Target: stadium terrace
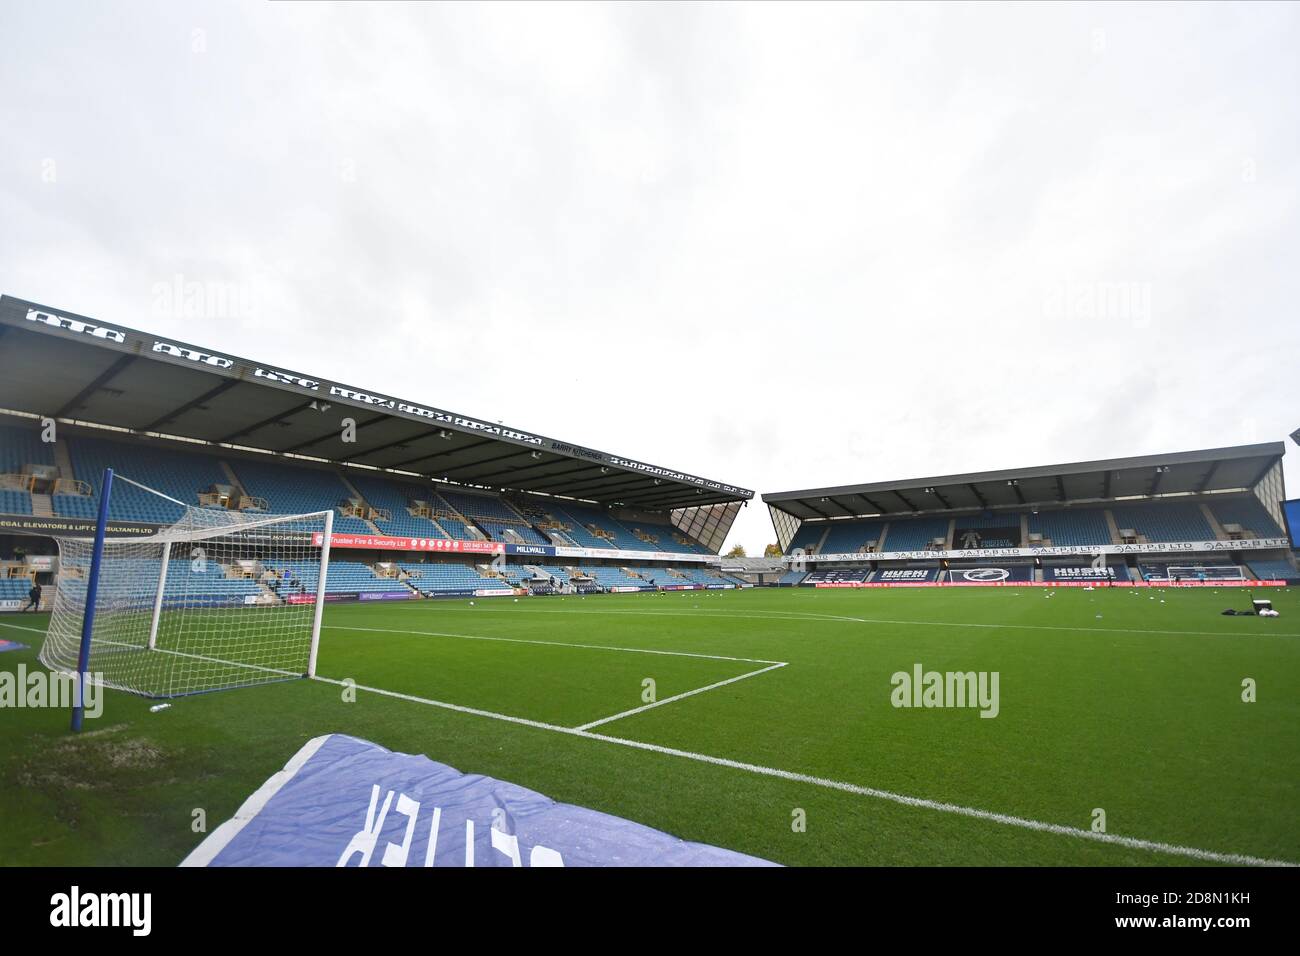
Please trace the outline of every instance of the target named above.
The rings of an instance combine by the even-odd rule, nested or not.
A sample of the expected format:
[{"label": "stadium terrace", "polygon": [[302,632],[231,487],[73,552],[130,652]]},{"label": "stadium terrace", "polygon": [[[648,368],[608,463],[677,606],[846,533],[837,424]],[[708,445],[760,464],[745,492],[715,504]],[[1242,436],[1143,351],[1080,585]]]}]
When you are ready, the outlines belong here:
[{"label": "stadium terrace", "polygon": [[[742,579],[718,571],[718,550],[751,491],[734,485],[283,369],[6,296],[0,299],[0,439],[6,452],[0,467],[0,529],[14,534],[87,533],[103,469],[108,463],[171,501],[124,486],[112,501],[110,517],[118,534],[149,534],[175,521],[191,506],[246,516],[334,512],[335,562],[325,595],[332,601],[638,590],[736,588]],[[269,587],[268,568],[253,563],[222,589],[225,600],[279,600],[285,597]],[[27,585],[15,579],[2,597],[11,604],[22,599]]]},{"label": "stadium terrace", "polygon": [[1248,446],[764,494],[785,561],[779,585],[819,587],[1030,584],[1100,586],[1160,584],[1219,585],[1256,581],[1281,583],[1297,580],[1287,522],[1282,467],[1283,443],[1275,442]]}]

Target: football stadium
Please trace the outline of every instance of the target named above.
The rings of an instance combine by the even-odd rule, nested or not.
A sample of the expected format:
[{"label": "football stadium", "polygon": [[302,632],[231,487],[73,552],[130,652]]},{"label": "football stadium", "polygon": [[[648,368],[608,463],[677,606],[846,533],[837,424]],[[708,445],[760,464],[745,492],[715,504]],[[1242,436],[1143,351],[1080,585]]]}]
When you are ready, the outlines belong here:
[{"label": "football stadium", "polygon": [[[744,474],[702,478],[685,462],[640,461],[634,424],[617,454],[322,378],[272,354],[243,358],[208,343],[189,343],[6,295],[0,301],[0,673],[5,694],[0,860],[19,865],[856,865],[1264,866],[1300,864],[1300,584],[1280,441],[1091,461],[778,492],[743,488]],[[765,557],[724,556],[722,547],[742,507],[765,503],[779,547]]]}]

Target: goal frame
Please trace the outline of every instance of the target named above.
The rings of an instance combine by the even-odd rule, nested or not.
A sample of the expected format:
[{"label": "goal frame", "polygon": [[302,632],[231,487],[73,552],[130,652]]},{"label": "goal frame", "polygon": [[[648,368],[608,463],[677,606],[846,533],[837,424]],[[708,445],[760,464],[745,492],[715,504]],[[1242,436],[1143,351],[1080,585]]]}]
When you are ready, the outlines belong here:
[{"label": "goal frame", "polygon": [[1189,582],[1199,583],[1197,576],[1198,569],[1202,571],[1207,571],[1212,568],[1235,568],[1238,574],[1238,578],[1211,578],[1207,573],[1205,581],[1233,581],[1244,582],[1250,580],[1241,569],[1241,565],[1227,564],[1170,565],[1166,565],[1166,582],[1172,584],[1181,584]]},{"label": "goal frame", "polygon": [[[134,485],[184,508],[193,507],[114,472],[111,467],[103,472],[89,572],[87,576],[85,603],[78,652],[71,724],[72,732],[81,732],[84,718],[84,686],[90,678],[89,667],[98,594],[114,479]],[[315,679],[330,557],[335,511],[331,509],[283,517],[322,518],[324,525],[321,535],[318,569],[311,626],[306,677]],[[148,630],[146,652],[156,652],[158,633],[164,607],[166,586],[170,562],[171,544],[162,546],[159,574],[155,588]]]}]

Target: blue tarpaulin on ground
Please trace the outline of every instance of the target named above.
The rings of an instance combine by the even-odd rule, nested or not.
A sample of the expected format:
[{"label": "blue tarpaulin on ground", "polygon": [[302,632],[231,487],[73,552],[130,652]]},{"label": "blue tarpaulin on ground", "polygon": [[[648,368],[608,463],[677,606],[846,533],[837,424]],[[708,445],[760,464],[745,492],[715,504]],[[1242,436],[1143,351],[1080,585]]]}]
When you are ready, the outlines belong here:
[{"label": "blue tarpaulin on ground", "polygon": [[366,740],[336,734],[312,739],[229,820],[210,835],[181,865],[192,866],[757,866],[774,865],[757,858],[676,838],[663,832],[604,813],[557,802],[532,790],[484,776],[464,773],[421,755],[396,753]]}]

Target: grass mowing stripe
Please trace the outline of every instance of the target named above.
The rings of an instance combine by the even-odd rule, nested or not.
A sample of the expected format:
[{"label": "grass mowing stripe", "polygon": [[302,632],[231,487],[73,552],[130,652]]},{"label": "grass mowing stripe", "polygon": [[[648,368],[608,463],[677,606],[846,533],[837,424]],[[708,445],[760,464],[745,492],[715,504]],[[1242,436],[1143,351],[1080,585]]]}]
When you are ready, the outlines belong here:
[{"label": "grass mowing stripe", "polygon": [[[1094,831],[900,794],[889,791],[674,748],[531,720],[374,687],[356,684],[356,690],[554,732],[729,768],[888,801],[906,806],[958,815],[1004,825],[1140,850],[1186,857],[1202,861],[1234,865],[1292,867],[1300,865],[1289,861],[1268,859],[1242,854],[1220,852]],[[317,676],[314,680],[345,687],[343,681]]]}]

